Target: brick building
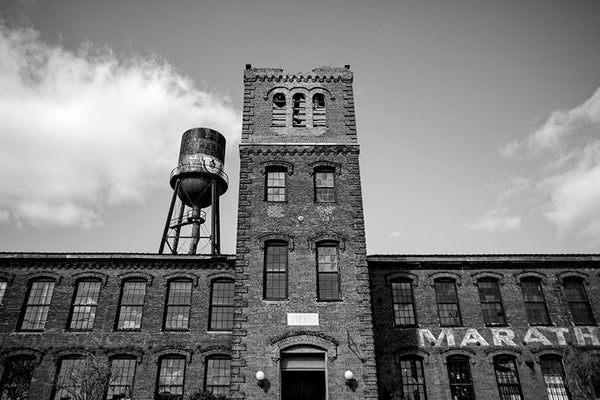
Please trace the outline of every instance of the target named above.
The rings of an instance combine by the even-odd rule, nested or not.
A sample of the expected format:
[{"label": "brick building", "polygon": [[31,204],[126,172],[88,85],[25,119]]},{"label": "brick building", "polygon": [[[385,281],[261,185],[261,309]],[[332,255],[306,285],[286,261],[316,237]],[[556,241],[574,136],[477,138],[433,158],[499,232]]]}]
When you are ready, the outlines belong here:
[{"label": "brick building", "polygon": [[[180,399],[202,389],[235,399],[314,400],[360,399],[467,400],[473,399],[548,400],[595,398],[593,392],[581,393],[567,382],[571,364],[566,363],[573,354],[590,361],[600,350],[596,313],[600,311],[600,255],[432,256],[366,255],[366,249],[353,95],[353,75],[348,66],[340,68],[323,67],[306,74],[288,74],[279,69],[247,67],[245,71],[236,255],[86,254],[0,253],[0,351],[1,399],[19,398],[18,391],[29,391],[29,399],[75,399],[86,385],[68,379],[88,369],[89,362],[111,366],[106,399]],[[599,382],[589,375],[584,386],[592,391]]]}]

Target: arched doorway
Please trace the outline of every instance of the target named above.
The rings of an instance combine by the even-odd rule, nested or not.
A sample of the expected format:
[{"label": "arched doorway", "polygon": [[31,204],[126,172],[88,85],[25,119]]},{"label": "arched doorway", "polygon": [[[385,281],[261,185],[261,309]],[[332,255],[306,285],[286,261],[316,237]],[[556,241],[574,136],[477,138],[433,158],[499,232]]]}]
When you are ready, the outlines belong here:
[{"label": "arched doorway", "polygon": [[326,351],[317,347],[300,345],[289,347],[281,351],[281,374],[282,400],[326,400],[327,393],[325,359]]}]

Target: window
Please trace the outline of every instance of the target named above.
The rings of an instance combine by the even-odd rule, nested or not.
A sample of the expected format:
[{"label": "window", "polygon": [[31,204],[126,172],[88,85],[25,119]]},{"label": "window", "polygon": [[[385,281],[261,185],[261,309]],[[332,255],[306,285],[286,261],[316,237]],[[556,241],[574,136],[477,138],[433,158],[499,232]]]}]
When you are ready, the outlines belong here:
[{"label": "window", "polygon": [[460,326],[462,325],[455,282],[451,279],[437,279],[434,284],[440,324],[442,326]]},{"label": "window", "polygon": [[74,330],[89,330],[93,328],[96,312],[101,284],[101,282],[97,280],[82,280],[77,283],[75,295],[71,308],[71,312],[69,322],[69,329]]},{"label": "window", "polygon": [[117,330],[137,330],[141,328],[141,324],[143,312],[146,287],[146,281],[142,280],[129,280],[123,282],[121,289],[121,294],[117,325]]},{"label": "window", "polygon": [[272,127],[286,127],[286,96],[282,93],[276,93],[273,97],[272,120]]},{"label": "window", "polygon": [[306,105],[305,96],[300,93],[296,93],[293,97],[293,113],[292,118],[293,126],[298,127],[306,127]]},{"label": "window", "polygon": [[592,311],[584,286],[584,281],[579,278],[564,278],[563,283],[564,293],[574,324],[579,325],[595,325],[595,320],[593,316]]},{"label": "window", "polygon": [[192,282],[187,280],[171,280],[168,285],[168,289],[167,302],[164,325],[164,329],[169,330],[185,330],[189,329],[189,316],[191,305]]},{"label": "window", "polygon": [[475,397],[473,387],[473,383],[470,370],[469,359],[463,356],[452,356],[447,358],[447,367],[450,386],[451,396],[452,400],[475,400]]},{"label": "window", "polygon": [[521,280],[521,287],[526,311],[529,323],[532,325],[550,325],[550,320],[540,280],[535,278],[525,278]]},{"label": "window", "polygon": [[287,285],[288,251],[288,247],[286,242],[270,242],[265,247],[264,294],[265,299],[275,300],[286,299],[288,294]]},{"label": "window", "polygon": [[0,395],[0,399],[5,400],[24,400],[28,398],[28,394],[35,365],[35,359],[31,356],[21,356],[10,358],[6,361],[1,386]]},{"label": "window", "polygon": [[484,322],[487,325],[506,325],[498,281],[495,279],[485,278],[478,280],[478,287]]},{"label": "window", "polygon": [[7,281],[3,280],[0,280],[0,304],[2,304],[3,298],[5,294],[7,287]]},{"label": "window", "polygon": [[205,391],[211,392],[215,395],[228,395],[230,388],[230,377],[231,361],[229,357],[221,356],[216,357],[211,357],[206,360],[205,379]]},{"label": "window", "polygon": [[84,384],[88,378],[85,375],[85,361],[81,358],[65,358],[60,361],[56,386],[55,400],[75,400],[80,398],[84,388]]},{"label": "window", "polygon": [[399,359],[402,387],[403,399],[412,400],[427,400],[422,360],[416,357],[407,357]]},{"label": "window", "polygon": [[313,96],[313,127],[321,127],[326,126],[326,115],[325,98],[323,94],[318,93]]},{"label": "window", "polygon": [[110,368],[111,375],[108,388],[107,400],[128,399],[132,398],[132,392],[136,366],[136,358],[113,358],[111,361],[111,370]]},{"label": "window", "polygon": [[286,202],[286,178],[287,170],[283,167],[270,167],[266,172],[266,193],[265,195],[266,201],[275,202]]},{"label": "window", "polygon": [[317,294],[318,300],[340,300],[340,284],[338,254],[338,248],[336,243],[325,243],[317,246]]},{"label": "window", "polygon": [[325,202],[327,203],[336,201],[335,197],[334,174],[334,168],[319,168],[315,170],[314,176],[314,180],[315,202]]},{"label": "window", "polygon": [[498,356],[494,358],[494,368],[499,392],[500,400],[522,400],[523,398],[518,374],[514,357],[504,356]]},{"label": "window", "polygon": [[229,331],[233,329],[233,316],[234,294],[234,285],[233,281],[225,280],[217,280],[212,283],[209,325],[209,330],[225,331]]},{"label": "window", "polygon": [[21,330],[28,330],[37,331],[44,330],[50,305],[55,282],[52,280],[36,280],[31,283],[28,292],[27,300],[25,304],[20,327]]},{"label": "window", "polygon": [[185,358],[180,356],[168,356],[160,359],[160,363],[158,381],[156,392],[156,400],[182,400],[183,398],[184,379],[185,371]]},{"label": "window", "polygon": [[567,388],[565,384],[565,376],[561,358],[557,356],[546,356],[540,358],[541,369],[547,392],[548,400],[569,400],[570,396]]},{"label": "window", "polygon": [[395,326],[411,326],[416,325],[416,319],[415,314],[412,281],[408,280],[400,280],[391,282],[392,290],[392,299],[393,303]]}]

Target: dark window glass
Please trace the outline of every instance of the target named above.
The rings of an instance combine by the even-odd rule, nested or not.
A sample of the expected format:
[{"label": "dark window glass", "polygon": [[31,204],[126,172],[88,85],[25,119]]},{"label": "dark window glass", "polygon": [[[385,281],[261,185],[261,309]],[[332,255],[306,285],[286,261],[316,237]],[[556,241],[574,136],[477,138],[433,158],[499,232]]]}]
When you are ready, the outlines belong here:
[{"label": "dark window glass", "polygon": [[107,396],[107,400],[128,399],[132,398],[132,392],[136,366],[136,358],[115,358],[111,360],[111,374]]},{"label": "dark window glass", "polygon": [[98,303],[98,299],[101,286],[101,282],[96,280],[80,280],[77,285],[75,297],[72,305],[69,325],[69,329],[74,330],[89,330],[93,328]]},{"label": "dark window glass", "polygon": [[189,316],[191,304],[192,282],[185,280],[174,280],[169,282],[168,291],[166,313],[164,325],[164,329],[169,330],[184,330],[189,329]]},{"label": "dark window glass", "polygon": [[10,358],[5,362],[0,393],[0,398],[3,400],[26,400],[28,397],[29,390],[35,364],[34,358],[29,356],[22,356]]},{"label": "dark window glass", "polygon": [[264,298],[278,300],[287,298],[287,279],[288,257],[288,250],[287,243],[280,242],[278,243],[270,243],[265,246],[264,286]]},{"label": "dark window glass", "polygon": [[400,367],[402,387],[403,399],[418,400],[425,400],[427,399],[423,368],[422,360],[420,358],[412,357],[400,358]]},{"label": "dark window glass", "polygon": [[266,173],[266,200],[273,202],[286,202],[286,180],[287,170],[280,168],[275,168],[273,169],[269,169]]},{"label": "dark window glass", "polygon": [[54,399],[57,400],[79,400],[83,396],[84,382],[89,378],[85,376],[85,361],[80,358],[66,358],[61,360],[56,383],[56,393]]},{"label": "dark window glass", "polygon": [[50,305],[55,282],[50,280],[40,280],[38,281],[33,281],[30,286],[28,296],[25,305],[20,328],[22,330],[44,330]]},{"label": "dark window glass", "polygon": [[523,400],[520,383],[515,361],[513,357],[499,356],[494,358],[494,367],[500,398],[500,400]]},{"label": "dark window glass", "polygon": [[324,94],[318,93],[313,96],[313,127],[319,127],[326,126],[326,112],[325,99]]},{"label": "dark window glass", "polygon": [[213,282],[212,286],[211,295],[210,317],[209,330],[228,331],[233,330],[234,283],[230,281],[221,280]]},{"label": "dark window glass", "polygon": [[293,126],[298,127],[306,127],[306,104],[305,95],[298,93],[293,95],[293,113],[292,118]]},{"label": "dark window glass", "polygon": [[0,281],[0,304],[2,304],[3,298],[5,294],[7,287],[7,281],[1,280]]},{"label": "dark window glass", "polygon": [[272,120],[272,125],[275,127],[286,127],[286,96],[282,93],[276,93],[273,97]]},{"label": "dark window glass", "polygon": [[529,323],[532,325],[546,325],[550,324],[550,320],[543,292],[541,282],[539,279],[531,278],[526,278],[521,280],[521,287],[526,311]]},{"label": "dark window glass", "polygon": [[412,282],[409,280],[401,280],[391,282],[392,288],[392,297],[394,312],[395,326],[409,326],[416,325],[416,321],[414,305]]},{"label": "dark window glass", "polygon": [[338,250],[336,244],[325,244],[317,246],[317,289],[318,300],[337,300],[340,298],[339,279]]},{"label": "dark window glass", "polygon": [[595,320],[592,311],[585,289],[583,280],[579,278],[567,278],[563,280],[564,293],[574,324],[579,325],[595,325]]},{"label": "dark window glass", "polygon": [[453,356],[447,358],[447,366],[452,400],[475,400],[475,397],[473,387],[473,383],[470,370],[469,360],[467,357],[457,356]]},{"label": "dark window glass", "polygon": [[435,281],[435,291],[439,318],[441,326],[458,326],[462,325],[460,312],[456,288],[455,282],[450,279],[439,279]]},{"label": "dark window glass", "polygon": [[478,282],[478,287],[483,316],[485,325],[504,325],[506,324],[500,292],[498,281],[494,279],[480,279]]},{"label": "dark window glass", "polygon": [[182,400],[183,398],[184,379],[185,369],[185,358],[181,357],[164,357],[160,359],[158,382],[156,393],[157,400]]},{"label": "dark window glass", "polygon": [[325,169],[322,168],[315,170],[314,179],[315,201],[318,202],[336,202],[335,195],[334,170],[329,168]]},{"label": "dark window glass", "polygon": [[211,392],[216,395],[228,395],[230,388],[230,379],[231,361],[229,357],[212,357],[207,359],[206,364],[206,368],[205,387],[206,391]]},{"label": "dark window glass", "polygon": [[570,396],[567,388],[565,384],[565,375],[561,360],[559,357],[552,356],[550,357],[542,357],[540,360],[541,369],[546,387],[548,400],[570,400]]},{"label": "dark window glass", "polygon": [[141,324],[143,312],[146,287],[146,281],[140,280],[131,280],[129,281],[124,281],[121,290],[121,297],[117,327],[118,330],[135,330],[141,328]]}]

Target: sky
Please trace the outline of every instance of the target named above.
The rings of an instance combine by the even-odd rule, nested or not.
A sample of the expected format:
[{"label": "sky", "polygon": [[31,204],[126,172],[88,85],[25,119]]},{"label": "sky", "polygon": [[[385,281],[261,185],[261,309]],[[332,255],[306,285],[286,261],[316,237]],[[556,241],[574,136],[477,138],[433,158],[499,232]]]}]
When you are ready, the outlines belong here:
[{"label": "sky", "polygon": [[368,254],[597,253],[600,246],[600,23],[600,3],[596,0],[449,0],[391,1],[321,0],[181,0],[167,1],[149,0],[1,0],[0,11],[0,252],[157,252],[172,192],[167,177],[176,164],[181,134],[190,127],[203,126],[219,130],[229,140],[225,166],[231,184],[221,201],[222,253],[234,254],[243,78],[245,63],[258,67],[279,67],[290,73],[308,72],[317,67],[350,65],[353,73]]}]

